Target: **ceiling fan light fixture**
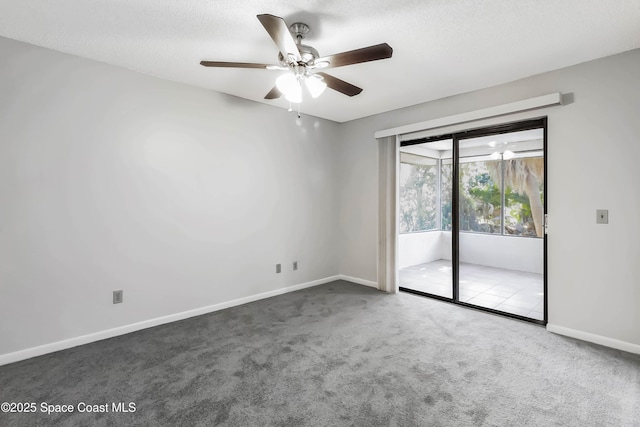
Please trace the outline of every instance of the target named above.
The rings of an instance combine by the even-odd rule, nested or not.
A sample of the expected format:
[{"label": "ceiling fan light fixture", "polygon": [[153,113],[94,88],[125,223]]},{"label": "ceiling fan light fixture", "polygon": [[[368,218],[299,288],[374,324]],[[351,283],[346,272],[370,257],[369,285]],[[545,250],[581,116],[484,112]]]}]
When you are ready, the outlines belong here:
[{"label": "ceiling fan light fixture", "polygon": [[322,77],[318,75],[313,74],[308,76],[305,80],[305,84],[308,90],[312,97],[312,98],[316,98],[320,96],[325,90],[327,86]]},{"label": "ceiling fan light fixture", "polygon": [[302,100],[302,90],[298,78],[291,73],[287,73],[282,75],[276,79],[276,86],[285,96],[287,100],[293,103],[300,103]]},{"label": "ceiling fan light fixture", "polygon": [[296,88],[292,90],[289,94],[285,94],[285,98],[290,102],[292,103],[299,104],[302,102],[302,89],[300,85],[298,83],[297,88]]}]

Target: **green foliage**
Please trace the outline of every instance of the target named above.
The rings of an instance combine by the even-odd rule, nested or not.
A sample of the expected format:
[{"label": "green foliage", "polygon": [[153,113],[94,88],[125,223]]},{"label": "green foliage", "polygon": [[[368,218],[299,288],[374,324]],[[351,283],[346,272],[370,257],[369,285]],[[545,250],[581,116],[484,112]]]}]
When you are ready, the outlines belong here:
[{"label": "green foliage", "polygon": [[437,174],[437,166],[401,164],[402,172],[406,173],[406,169],[409,169],[409,175],[405,183],[400,187],[400,232],[412,232],[436,229]]},{"label": "green foliage", "polygon": [[[441,206],[437,206],[437,195],[438,187],[437,166],[429,166],[401,164],[406,178],[400,189],[400,224],[401,232],[420,231],[438,229],[436,222],[438,208],[440,208],[441,216],[440,230],[451,230],[452,218],[452,164],[441,164]],[[465,231],[501,234],[503,203],[500,182],[494,182],[493,178],[501,169],[500,161],[482,161],[461,163],[459,173],[459,186],[460,230]],[[516,192],[507,184],[504,196],[504,216],[505,234],[528,236],[536,236],[528,195]],[[543,193],[541,185],[541,199]]]},{"label": "green foliage", "polygon": [[500,208],[502,204],[502,197],[500,188],[494,183],[487,168],[487,162],[470,162],[468,163],[462,163],[460,167],[460,229],[463,231],[469,231],[491,233],[500,233],[501,220],[500,217]]},{"label": "green foliage", "polygon": [[443,164],[441,167],[441,230],[451,231],[452,227],[452,165]]}]

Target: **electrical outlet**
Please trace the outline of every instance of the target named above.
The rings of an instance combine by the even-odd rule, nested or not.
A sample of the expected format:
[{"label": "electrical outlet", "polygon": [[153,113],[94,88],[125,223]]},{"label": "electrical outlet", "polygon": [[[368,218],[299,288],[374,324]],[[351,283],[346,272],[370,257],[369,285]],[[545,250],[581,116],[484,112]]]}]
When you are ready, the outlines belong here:
[{"label": "electrical outlet", "polygon": [[276,264],[276,273],[281,273],[281,264]]},{"label": "electrical outlet", "polygon": [[608,210],[597,210],[596,223],[599,224],[608,224]]},{"label": "electrical outlet", "polygon": [[123,291],[121,290],[117,290],[119,291],[113,291],[113,304],[118,304],[123,302]]},{"label": "electrical outlet", "polygon": [[299,262],[295,261],[293,263],[293,269],[294,271],[298,269],[298,263]]}]

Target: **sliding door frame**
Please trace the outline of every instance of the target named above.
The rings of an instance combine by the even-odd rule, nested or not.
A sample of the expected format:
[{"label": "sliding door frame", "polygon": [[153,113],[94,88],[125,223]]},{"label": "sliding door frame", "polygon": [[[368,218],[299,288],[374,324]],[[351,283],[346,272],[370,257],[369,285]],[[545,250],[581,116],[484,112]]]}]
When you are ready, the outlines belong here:
[{"label": "sliding door frame", "polygon": [[[449,139],[453,140],[452,161],[453,165],[452,178],[452,279],[453,297],[449,298],[403,287],[398,287],[401,291],[446,301],[459,305],[516,319],[545,326],[548,320],[547,263],[547,239],[546,226],[548,193],[547,192],[547,116],[543,117],[489,126],[408,141],[401,141],[400,147],[429,143]],[[536,129],[543,129],[543,151],[544,175],[543,190],[544,194],[543,213],[544,222],[543,247],[543,321],[519,315],[463,302],[459,298],[459,236],[460,232],[459,218],[459,145],[461,140],[491,135]]]}]

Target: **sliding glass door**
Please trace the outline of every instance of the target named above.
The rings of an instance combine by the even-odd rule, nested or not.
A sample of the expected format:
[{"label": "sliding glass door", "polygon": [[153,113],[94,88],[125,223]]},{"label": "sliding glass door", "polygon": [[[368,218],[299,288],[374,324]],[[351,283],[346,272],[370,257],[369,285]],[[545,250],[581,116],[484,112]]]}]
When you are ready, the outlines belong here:
[{"label": "sliding glass door", "polygon": [[401,290],[448,300],[456,303],[541,323],[546,323],[545,240],[544,226],[546,181],[545,173],[546,118],[403,143],[400,152],[399,225],[399,277]]},{"label": "sliding glass door", "polygon": [[544,317],[544,250],[543,246],[544,190],[544,128],[537,128],[503,133],[489,133],[485,135],[459,139],[459,301],[472,305],[542,321]]},{"label": "sliding glass door", "polygon": [[453,272],[452,259],[451,219],[452,215],[452,152],[453,142],[450,138],[403,148],[400,153],[399,176],[399,226],[400,266],[399,277],[402,286],[418,292],[449,299],[453,298],[452,277]]}]

